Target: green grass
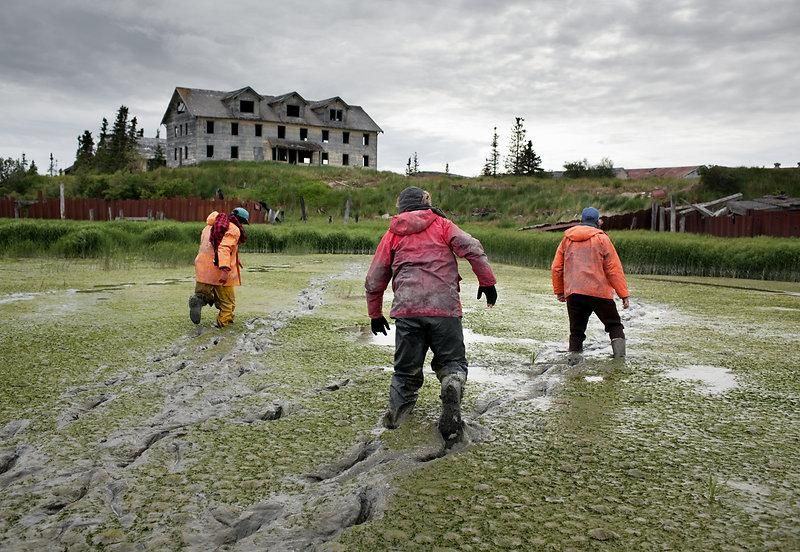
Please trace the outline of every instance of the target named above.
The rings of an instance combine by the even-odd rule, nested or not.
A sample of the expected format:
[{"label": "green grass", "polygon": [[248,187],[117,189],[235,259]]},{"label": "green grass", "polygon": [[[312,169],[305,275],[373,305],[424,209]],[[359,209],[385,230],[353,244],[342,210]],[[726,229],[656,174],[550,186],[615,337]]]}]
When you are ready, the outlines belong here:
[{"label": "green grass", "polygon": [[[147,223],[19,220],[0,220],[0,254],[9,257],[57,256],[67,258],[101,258],[110,267],[119,259],[134,258],[160,263],[166,266],[179,266],[191,263],[196,255],[198,238],[203,227],[200,223],[151,222]],[[800,278],[800,241],[792,238],[722,238],[691,234],[654,233],[645,231],[611,231],[610,235],[629,274],[689,275],[796,281]],[[247,228],[248,239],[242,251],[262,253],[315,253],[364,254],[373,252],[389,223],[384,220],[371,220],[347,225],[323,223],[288,223],[280,225],[252,225]],[[466,224],[462,227],[481,241],[491,260],[515,265],[548,268],[563,234],[531,231],[522,232],[483,224]]]}]

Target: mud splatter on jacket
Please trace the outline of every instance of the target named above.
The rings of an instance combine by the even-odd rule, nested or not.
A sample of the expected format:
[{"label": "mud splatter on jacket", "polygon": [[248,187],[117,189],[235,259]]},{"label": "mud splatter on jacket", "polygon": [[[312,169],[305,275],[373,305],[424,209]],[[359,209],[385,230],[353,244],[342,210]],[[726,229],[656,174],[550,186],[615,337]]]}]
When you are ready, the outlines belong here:
[{"label": "mud splatter on jacket", "polygon": [[565,231],[565,235],[558,247],[551,267],[553,290],[556,295],[566,295],[579,294],[608,299],[612,299],[615,290],[620,298],[628,297],[629,293],[622,265],[613,244],[605,233],[600,229],[580,224]]},{"label": "mud splatter on jacket", "polygon": [[429,210],[403,212],[393,217],[390,227],[379,244],[367,274],[365,284],[369,318],[379,318],[382,314],[383,294],[391,279],[394,298],[390,316],[394,318],[407,318],[427,316],[440,317],[460,317],[462,313],[459,294],[461,277],[458,272],[456,256],[467,259],[481,286],[495,285],[496,280],[480,242],[462,230],[448,219],[441,217]]},{"label": "mud splatter on jacket", "polygon": [[214,248],[211,242],[211,230],[219,213],[215,210],[207,218],[207,224],[202,232],[199,250],[195,260],[196,282],[217,285],[232,286],[241,284],[240,270],[241,264],[239,260],[238,249],[239,240],[241,233],[239,229],[235,224],[231,223],[221,241],[217,250],[219,263],[219,267],[230,267],[229,277],[225,284],[220,284],[219,280],[224,272],[214,264]]}]

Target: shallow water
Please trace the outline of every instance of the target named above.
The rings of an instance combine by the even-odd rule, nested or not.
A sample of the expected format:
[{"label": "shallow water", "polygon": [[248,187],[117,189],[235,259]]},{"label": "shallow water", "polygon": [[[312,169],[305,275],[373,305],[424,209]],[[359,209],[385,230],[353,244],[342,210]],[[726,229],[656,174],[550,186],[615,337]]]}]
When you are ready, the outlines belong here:
[{"label": "shallow water", "polygon": [[728,369],[719,367],[702,365],[693,365],[685,368],[675,369],[669,371],[664,374],[668,377],[684,381],[696,381],[700,383],[699,391],[704,394],[711,395],[721,394],[738,386],[733,373]]}]

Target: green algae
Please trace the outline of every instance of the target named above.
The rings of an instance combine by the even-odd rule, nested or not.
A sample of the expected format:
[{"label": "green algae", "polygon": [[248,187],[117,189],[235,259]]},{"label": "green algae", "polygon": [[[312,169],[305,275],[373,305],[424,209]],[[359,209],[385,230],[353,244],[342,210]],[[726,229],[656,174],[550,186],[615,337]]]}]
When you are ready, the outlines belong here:
[{"label": "green algae", "polygon": [[[329,549],[374,550],[663,549],[763,548],[767,542],[791,550],[800,533],[792,508],[800,498],[800,426],[796,418],[800,358],[786,344],[796,340],[796,296],[761,293],[757,304],[745,290],[692,286],[630,278],[636,298],[666,306],[674,316],[650,325],[631,327],[628,363],[591,359],[570,375],[549,412],[534,411],[525,405],[479,418],[492,432],[492,440],[430,462],[391,481],[395,492],[383,517],[346,530]],[[263,368],[241,375],[240,383],[258,392],[232,405],[228,415],[182,429],[178,437],[190,452],[178,469],[174,451],[161,441],[130,469],[134,482],[122,494],[126,509],[140,513],[129,528],[110,521],[87,532],[88,541],[98,548],[125,541],[172,549],[184,546],[183,529],[200,504],[223,504],[237,512],[278,494],[294,494],[304,489],[303,475],[340,457],[358,440],[376,428],[386,400],[393,351],[355,339],[354,331],[366,323],[362,277],[367,257],[271,256],[244,261],[283,266],[266,272],[245,273],[245,285],[238,290],[237,327],[194,337],[184,308],[191,285],[141,287],[148,282],[185,275],[186,270],[133,267],[96,281],[89,263],[72,267],[70,276],[54,273],[29,287],[7,287],[8,292],[50,290],[65,286],[136,284],[64,315],[41,307],[51,299],[1,305],[17,324],[13,336],[22,346],[18,364],[29,371],[44,361],[33,392],[25,390],[23,374],[0,372],[0,381],[18,386],[0,420],[34,417],[25,439],[42,446],[57,461],[64,461],[108,432],[144,421],[160,410],[164,396],[158,386],[141,386],[139,394],[123,395],[124,384],[111,384],[104,392],[120,395],[67,426],[61,454],[53,438],[55,419],[65,407],[96,392],[88,389],[63,398],[66,388],[101,382],[117,374],[141,375],[161,367],[150,360],[180,339],[195,366],[235,352],[245,321],[293,309],[298,292],[322,277],[325,304],[280,326],[257,359]],[[501,302],[491,310],[474,299],[475,282],[464,284],[465,326],[482,335],[535,341],[470,345],[469,360],[509,374],[528,369],[526,362],[550,341],[566,341],[566,315],[550,292],[547,271],[497,266]],[[414,413],[403,428],[380,435],[386,450],[403,451],[427,448],[437,441],[435,425],[440,408],[436,378],[427,378]],[[692,384],[663,377],[665,370],[701,363],[731,369],[740,385],[719,396],[702,396]],[[246,415],[275,401],[290,401],[292,409],[278,420],[245,422]],[[8,512],[0,525],[0,538],[34,503],[34,497],[4,502]],[[63,519],[78,513],[89,517],[106,507],[91,496],[58,515]],[[473,381],[466,386],[465,411],[472,408],[484,385]],[[768,495],[748,494],[747,485],[768,487]],[[604,381],[588,383],[582,376],[600,373]],[[719,483],[710,502],[709,479]],[[340,279],[323,280],[352,266]],[[180,371],[169,381],[178,385],[184,376]]]}]

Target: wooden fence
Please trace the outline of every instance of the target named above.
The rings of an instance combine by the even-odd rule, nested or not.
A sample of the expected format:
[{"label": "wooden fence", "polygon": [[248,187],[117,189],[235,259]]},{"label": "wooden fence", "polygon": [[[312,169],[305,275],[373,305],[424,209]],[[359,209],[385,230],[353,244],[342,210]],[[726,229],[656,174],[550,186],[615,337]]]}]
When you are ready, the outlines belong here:
[{"label": "wooden fence", "polygon": [[[119,219],[159,220],[164,219],[186,222],[204,221],[211,211],[229,212],[236,207],[244,207],[250,214],[250,221],[254,223],[266,222],[268,214],[258,202],[248,201],[192,198],[170,198],[139,200],[117,200],[64,198],[64,218],[74,220],[90,220],[105,221]],[[11,198],[0,198],[0,217],[18,218],[61,219],[60,199],[39,199],[35,201],[18,201]]]}]

